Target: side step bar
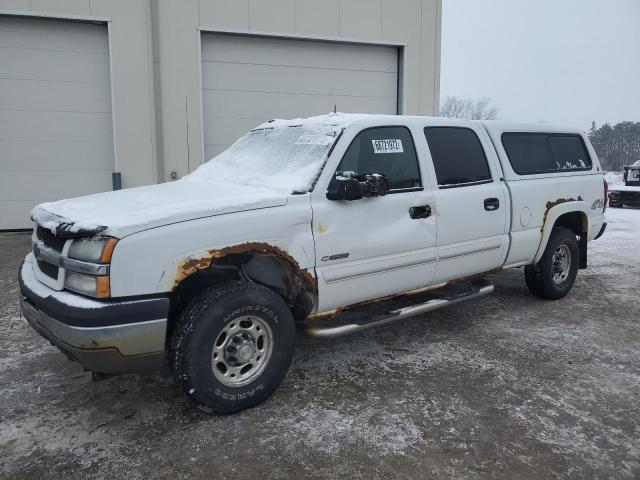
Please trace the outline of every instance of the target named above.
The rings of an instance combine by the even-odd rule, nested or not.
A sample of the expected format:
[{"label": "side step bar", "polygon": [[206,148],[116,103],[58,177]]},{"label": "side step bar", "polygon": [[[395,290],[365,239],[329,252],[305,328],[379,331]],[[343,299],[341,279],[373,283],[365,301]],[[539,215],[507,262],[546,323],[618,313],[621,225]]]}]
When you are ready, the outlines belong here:
[{"label": "side step bar", "polygon": [[[483,282],[462,291],[430,299],[424,302],[392,310],[385,313],[375,315],[368,318],[350,319],[346,321],[340,319],[339,315],[330,320],[313,320],[305,322],[303,331],[308,335],[319,338],[332,338],[362,331],[396,321],[418,315],[461,302],[490,294],[494,291],[494,285]],[[349,316],[353,318],[354,310]]]}]

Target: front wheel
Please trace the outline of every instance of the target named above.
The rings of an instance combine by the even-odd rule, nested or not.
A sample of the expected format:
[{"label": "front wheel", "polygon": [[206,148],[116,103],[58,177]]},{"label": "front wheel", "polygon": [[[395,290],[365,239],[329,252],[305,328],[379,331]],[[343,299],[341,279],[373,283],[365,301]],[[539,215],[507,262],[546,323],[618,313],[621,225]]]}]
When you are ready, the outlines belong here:
[{"label": "front wheel", "polygon": [[558,299],[567,295],[571,289],[577,276],[579,257],[579,249],[576,235],[569,229],[562,227],[556,227],[552,232],[542,257],[538,263],[525,267],[525,280],[528,288],[534,295],[546,299]]},{"label": "front wheel", "polygon": [[191,402],[198,408],[208,413],[225,414],[252,407],[264,401],[279,385],[287,372],[294,351],[295,335],[295,325],[290,310],[282,298],[268,288],[245,282],[230,282],[207,290],[190,302],[181,315],[171,341],[170,360],[176,379]]}]

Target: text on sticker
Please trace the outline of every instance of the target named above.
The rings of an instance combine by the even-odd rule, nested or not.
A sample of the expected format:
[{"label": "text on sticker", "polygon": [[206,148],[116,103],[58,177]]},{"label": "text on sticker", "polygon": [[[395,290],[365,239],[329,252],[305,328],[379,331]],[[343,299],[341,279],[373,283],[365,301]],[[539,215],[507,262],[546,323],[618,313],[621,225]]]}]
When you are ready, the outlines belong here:
[{"label": "text on sticker", "polygon": [[374,153],[378,154],[389,153],[403,153],[403,147],[401,139],[382,139],[380,140],[372,140],[373,147]]},{"label": "text on sticker", "polygon": [[325,135],[301,135],[295,143],[297,145],[328,145],[333,142],[333,137]]}]

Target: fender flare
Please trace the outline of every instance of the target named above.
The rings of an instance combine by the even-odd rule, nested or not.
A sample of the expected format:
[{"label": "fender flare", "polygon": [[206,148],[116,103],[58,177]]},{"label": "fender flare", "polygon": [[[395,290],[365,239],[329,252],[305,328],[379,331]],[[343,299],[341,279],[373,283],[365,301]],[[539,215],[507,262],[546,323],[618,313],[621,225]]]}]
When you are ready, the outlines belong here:
[{"label": "fender flare", "polygon": [[548,202],[543,220],[543,224],[541,230],[541,240],[536,254],[533,263],[539,262],[544,253],[552,231],[556,221],[560,216],[567,213],[578,212],[583,214],[582,227],[586,233],[588,230],[588,213],[590,208],[588,204],[581,200],[564,199],[553,202]]}]

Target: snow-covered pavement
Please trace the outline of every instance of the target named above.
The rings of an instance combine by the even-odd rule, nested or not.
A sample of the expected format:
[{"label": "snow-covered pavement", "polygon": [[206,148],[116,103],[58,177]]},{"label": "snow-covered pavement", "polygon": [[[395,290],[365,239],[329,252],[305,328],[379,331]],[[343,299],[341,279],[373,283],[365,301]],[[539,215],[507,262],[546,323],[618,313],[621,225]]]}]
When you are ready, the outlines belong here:
[{"label": "snow-covered pavement", "polygon": [[0,234],[0,478],[250,478],[378,478],[640,478],[640,210],[608,209],[609,228],[603,238],[590,244],[589,269],[580,272],[574,290],[563,300],[552,302],[535,299],[526,290],[521,269],[491,276],[497,287],[495,295],[335,341],[300,337],[292,367],[282,386],[266,404],[233,416],[209,417],[190,411],[170,379],[163,374],[122,376],[94,384],[80,366],[71,362],[32,331],[19,316],[16,274],[21,257],[29,250],[28,234]]}]

